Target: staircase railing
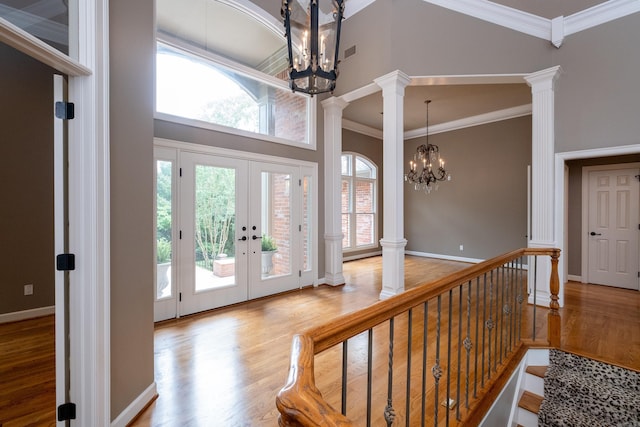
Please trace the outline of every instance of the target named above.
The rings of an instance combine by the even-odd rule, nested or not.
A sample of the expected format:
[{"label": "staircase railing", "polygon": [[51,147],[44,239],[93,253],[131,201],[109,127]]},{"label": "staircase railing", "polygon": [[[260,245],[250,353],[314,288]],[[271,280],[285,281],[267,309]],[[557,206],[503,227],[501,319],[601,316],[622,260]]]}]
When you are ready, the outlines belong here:
[{"label": "staircase railing", "polygon": [[[455,425],[478,422],[480,412],[488,410],[486,395],[497,395],[504,373],[514,368],[516,361],[530,345],[560,347],[559,285],[558,270],[559,249],[528,248],[514,251],[472,266],[449,276],[414,288],[364,309],[344,315],[294,337],[288,381],[276,398],[280,426],[431,425]],[[549,308],[546,337],[541,329],[545,319],[536,318],[536,284],[539,271],[549,271]],[[539,268],[539,257],[550,257],[550,268]]]}]

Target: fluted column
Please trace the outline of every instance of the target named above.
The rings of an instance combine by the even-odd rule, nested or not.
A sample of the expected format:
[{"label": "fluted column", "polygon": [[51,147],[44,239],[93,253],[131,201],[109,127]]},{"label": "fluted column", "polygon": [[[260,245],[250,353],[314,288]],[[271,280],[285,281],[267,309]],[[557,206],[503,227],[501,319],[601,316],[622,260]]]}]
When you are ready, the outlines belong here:
[{"label": "fluted column", "polygon": [[380,241],[382,247],[383,261],[382,288],[379,298],[384,299],[404,291],[404,251],[407,241],[404,237],[404,227],[403,212],[404,208],[403,191],[403,148],[404,144],[403,135],[404,110],[403,106],[405,87],[410,83],[410,78],[405,74],[399,71],[395,71],[373,81],[382,88],[383,102],[383,156],[384,160],[383,181],[384,198],[383,203],[383,237]]},{"label": "fluted column", "polygon": [[[531,235],[529,243],[529,247],[552,247],[557,246],[555,235],[554,210],[555,179],[554,175],[555,135],[554,89],[556,80],[560,73],[560,67],[556,66],[529,75],[524,78],[531,87],[532,93],[532,146]],[[537,263],[536,288],[536,304],[549,307],[550,299],[549,279],[551,272],[551,264],[549,259],[541,256]],[[533,303],[533,287],[531,293],[529,302]]]},{"label": "fluted column", "polygon": [[322,101],[324,112],[324,140],[325,210],[325,280],[328,285],[340,285],[345,283],[342,267],[343,260],[342,255],[342,242],[343,236],[341,226],[341,165],[342,143],[342,111],[349,104],[340,98],[332,97]]}]

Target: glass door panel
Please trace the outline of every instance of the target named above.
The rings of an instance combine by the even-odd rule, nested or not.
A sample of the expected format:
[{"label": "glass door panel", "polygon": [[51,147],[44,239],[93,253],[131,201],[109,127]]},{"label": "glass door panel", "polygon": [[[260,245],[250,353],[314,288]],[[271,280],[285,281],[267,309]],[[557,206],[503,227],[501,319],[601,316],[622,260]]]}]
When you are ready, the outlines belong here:
[{"label": "glass door panel", "polygon": [[247,264],[248,260],[247,205],[247,162],[243,160],[191,153],[183,153],[181,160],[182,169],[181,184],[181,226],[180,253],[185,255],[181,262],[182,270],[180,286],[180,315],[189,314],[247,300]]}]

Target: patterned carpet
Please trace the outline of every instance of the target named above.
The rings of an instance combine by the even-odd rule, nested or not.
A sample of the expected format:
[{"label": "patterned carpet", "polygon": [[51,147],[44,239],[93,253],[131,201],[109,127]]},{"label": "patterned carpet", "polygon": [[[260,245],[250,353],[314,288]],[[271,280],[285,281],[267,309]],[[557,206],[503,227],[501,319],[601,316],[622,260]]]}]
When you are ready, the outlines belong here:
[{"label": "patterned carpet", "polygon": [[640,373],[628,370],[557,350],[550,350],[550,364],[544,379],[544,399],[541,405],[538,417],[539,427],[640,427]]}]

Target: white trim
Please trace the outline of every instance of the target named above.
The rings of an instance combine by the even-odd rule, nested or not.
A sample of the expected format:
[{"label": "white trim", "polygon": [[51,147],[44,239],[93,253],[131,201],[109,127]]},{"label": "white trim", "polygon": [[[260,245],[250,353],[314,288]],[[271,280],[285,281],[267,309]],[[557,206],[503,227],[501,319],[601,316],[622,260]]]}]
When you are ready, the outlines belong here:
[{"label": "white trim", "polygon": [[343,118],[342,121],[342,128],[348,130],[361,134],[382,140],[383,136],[383,131],[377,129],[366,125],[360,124],[360,123]]},{"label": "white trim", "polygon": [[0,324],[4,323],[15,322],[44,316],[53,315],[55,312],[55,306],[47,306],[38,308],[19,311],[15,312],[0,314]]},{"label": "white trim", "polygon": [[69,273],[71,286],[74,290],[70,295],[69,307],[70,345],[70,397],[79,409],[74,425],[85,426],[105,426],[110,424],[111,389],[110,362],[110,238],[109,101],[109,9],[108,0],[78,1],[78,35],[71,35],[78,38],[78,60],[93,72],[90,76],[69,78],[69,100],[82,108],[76,108],[76,119],[69,122],[69,174],[68,203],[70,228],[69,233],[69,250],[73,253],[82,255],[81,262],[76,263],[76,270]]},{"label": "white trim", "polygon": [[430,253],[415,251],[406,250],[404,255],[410,255],[414,256],[430,258],[446,260],[474,263],[476,264],[485,261],[485,259],[481,259],[462,257],[440,254]]},{"label": "white trim", "polygon": [[[429,126],[429,135],[453,131],[470,127],[488,124],[500,121],[507,120],[524,116],[531,115],[532,111],[532,104],[528,104],[468,117],[444,123]],[[427,127],[411,130],[404,133],[404,140],[427,136]]]},{"label": "white trim", "polygon": [[86,76],[91,75],[91,70],[83,65],[37,38],[6,20],[0,17],[0,41],[49,66],[62,73],[72,76]]},{"label": "white trim", "polygon": [[369,252],[361,254],[348,256],[347,257],[343,256],[343,260],[344,262],[356,260],[373,257],[382,255],[382,251],[379,250],[374,252]]},{"label": "white trim", "polygon": [[547,40],[550,40],[550,20],[519,10],[485,0],[423,0],[423,1],[474,17],[495,24],[536,37]]},{"label": "white trim", "polygon": [[578,282],[582,282],[582,276],[567,274],[567,280],[572,281]]},{"label": "white trim", "polygon": [[640,1],[636,0],[609,0],[574,14],[568,17],[564,18],[564,35],[567,36],[632,14],[640,11]]},{"label": "white trim", "polygon": [[126,427],[138,414],[144,410],[146,406],[156,398],[157,394],[157,387],[155,382],[153,382],[116,417],[111,423],[111,427]]},{"label": "white trim", "polygon": [[215,0],[218,2],[233,8],[241,12],[254,19],[278,36],[283,37],[284,32],[283,27],[283,23],[274,16],[252,2],[248,0]]}]

